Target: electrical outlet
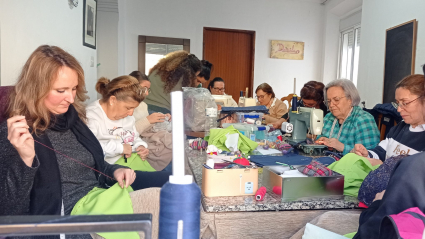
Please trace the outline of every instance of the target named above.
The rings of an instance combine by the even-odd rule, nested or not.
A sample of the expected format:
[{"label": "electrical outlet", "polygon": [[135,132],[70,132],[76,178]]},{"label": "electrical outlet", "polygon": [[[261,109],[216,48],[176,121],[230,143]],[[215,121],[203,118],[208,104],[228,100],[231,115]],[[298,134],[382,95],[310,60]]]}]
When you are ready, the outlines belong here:
[{"label": "electrical outlet", "polygon": [[245,194],[252,194],[253,192],[253,182],[246,182],[245,185]]}]

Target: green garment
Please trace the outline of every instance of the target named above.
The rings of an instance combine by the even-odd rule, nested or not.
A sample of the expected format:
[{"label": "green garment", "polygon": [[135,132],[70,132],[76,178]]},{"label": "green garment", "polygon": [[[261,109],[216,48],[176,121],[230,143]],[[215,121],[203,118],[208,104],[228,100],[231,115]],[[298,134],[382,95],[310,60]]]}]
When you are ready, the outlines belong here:
[{"label": "green garment", "polygon": [[357,155],[353,153],[349,153],[343,157],[338,161],[335,162],[328,166],[328,168],[340,174],[344,175],[344,195],[357,197],[359,189],[363,181],[368,174],[372,171],[378,168],[381,165],[372,166],[368,159]]},{"label": "green garment", "polygon": [[[103,215],[126,214],[133,214],[133,208],[131,199],[129,193],[134,190],[130,187],[122,189],[117,183],[108,189],[100,188],[95,187],[85,196],[77,202],[72,211],[70,215]],[[112,232],[108,233],[96,233],[107,239],[139,239],[139,236],[137,232]]]},{"label": "green garment", "polygon": [[[165,87],[165,83],[162,79],[157,70],[154,70],[148,77],[151,83],[150,91],[151,89],[151,91],[147,97],[144,101],[147,105],[152,105],[164,108],[171,110],[171,97],[170,93],[168,93],[164,92]],[[171,91],[182,91],[182,81],[182,77],[172,89]]]},{"label": "green garment", "polygon": [[134,170],[140,171],[151,172],[155,172],[156,170],[151,166],[147,160],[142,160],[138,154],[136,153],[132,153],[131,157],[127,158],[127,162],[126,164],[123,156],[114,163],[116,164],[128,167]]},{"label": "green garment", "polygon": [[344,235],[344,237],[351,238],[353,238],[356,234],[358,232],[355,232],[351,233]]},{"label": "green garment", "polygon": [[240,151],[245,154],[250,152],[257,148],[258,144],[255,142],[251,140],[242,134],[232,126],[230,126],[224,129],[211,129],[210,131],[210,135],[204,138],[207,142],[208,140],[208,145],[214,145],[219,149],[220,149],[224,151],[231,151],[225,146],[225,142],[227,138],[226,135],[229,134],[239,133],[238,147],[239,151]]}]

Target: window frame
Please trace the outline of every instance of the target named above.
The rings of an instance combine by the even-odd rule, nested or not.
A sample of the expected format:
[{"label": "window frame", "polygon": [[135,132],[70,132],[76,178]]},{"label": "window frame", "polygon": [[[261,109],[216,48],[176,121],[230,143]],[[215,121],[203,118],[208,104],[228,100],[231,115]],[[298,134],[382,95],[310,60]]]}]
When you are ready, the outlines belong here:
[{"label": "window frame", "polygon": [[[348,79],[354,82],[353,80],[354,72],[354,68],[355,60],[354,62],[355,56],[355,48],[358,42],[358,38],[356,32],[356,30],[360,29],[360,35],[361,33],[361,24],[357,24],[353,26],[352,26],[341,31],[340,30],[339,43],[338,62],[337,75],[339,80],[341,77],[342,58],[343,52],[343,35],[349,33],[349,32],[353,32],[354,41],[353,46],[353,52],[351,58],[351,67],[350,76]],[[355,84],[357,83],[356,81]]]},{"label": "window frame", "polygon": [[178,38],[161,37],[151,36],[139,35],[138,38],[138,71],[145,73],[146,63],[146,43],[166,44],[179,45],[183,45],[183,50],[189,52],[190,54],[190,39]]}]

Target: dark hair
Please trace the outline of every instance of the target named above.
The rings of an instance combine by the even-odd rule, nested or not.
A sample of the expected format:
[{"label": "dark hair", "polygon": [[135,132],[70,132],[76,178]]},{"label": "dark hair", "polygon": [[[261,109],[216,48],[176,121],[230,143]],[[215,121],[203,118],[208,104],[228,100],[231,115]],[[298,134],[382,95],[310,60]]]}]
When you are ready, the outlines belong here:
[{"label": "dark hair", "polygon": [[139,71],[134,71],[129,74],[129,75],[134,77],[135,78],[140,82],[138,83],[142,83],[144,81],[150,81],[148,77],[143,73]]},{"label": "dark hair", "polygon": [[261,83],[263,84],[260,84],[257,88],[255,92],[256,93],[260,90],[261,90],[266,93],[272,95],[272,98],[275,98],[275,94],[272,88],[269,84],[265,83]]},{"label": "dark hair", "polygon": [[323,83],[315,81],[310,81],[306,83],[301,90],[301,91],[300,95],[302,99],[313,100],[317,102],[323,102],[324,100],[324,89],[325,85]]},{"label": "dark hair", "polygon": [[144,99],[143,91],[138,80],[132,76],[128,76],[124,75],[116,78],[111,81],[105,77],[101,77],[96,84],[95,88],[97,92],[101,94],[103,102],[107,102],[111,96],[115,96],[119,101],[127,101],[129,98],[139,103],[143,101]]},{"label": "dark hair", "polygon": [[211,88],[214,88],[215,83],[218,82],[223,82],[224,84],[224,80],[223,79],[219,77],[215,77],[209,84],[208,87],[208,89],[211,93]]},{"label": "dark hair", "polygon": [[[408,90],[413,94],[419,96],[425,96],[425,80],[424,75],[418,74],[413,74],[415,75],[411,75],[407,76],[397,83],[395,87],[396,89],[401,88]],[[424,98],[423,101],[425,100]]]},{"label": "dark hair", "polygon": [[177,83],[183,78],[182,83],[182,87],[195,87],[196,79],[196,72],[201,71],[201,62],[196,56],[185,51],[176,51],[168,54],[158,62],[155,66],[150,69],[149,74],[152,74],[155,70],[161,78],[164,83],[164,93],[170,93]]},{"label": "dark hair", "polygon": [[201,60],[202,69],[198,75],[200,77],[204,77],[207,82],[210,78],[210,74],[212,70],[213,65],[211,64],[213,63],[211,63],[206,60]]}]

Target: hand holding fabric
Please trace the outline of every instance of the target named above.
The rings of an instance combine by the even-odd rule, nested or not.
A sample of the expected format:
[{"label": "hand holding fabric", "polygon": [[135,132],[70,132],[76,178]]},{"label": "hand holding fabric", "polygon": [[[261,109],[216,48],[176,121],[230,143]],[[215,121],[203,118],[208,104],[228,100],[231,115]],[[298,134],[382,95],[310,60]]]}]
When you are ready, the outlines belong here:
[{"label": "hand holding fabric", "polygon": [[171,122],[171,118],[172,120],[171,114],[168,113],[164,115],[167,117],[168,117],[169,120],[167,121]]},{"label": "hand holding fabric", "polygon": [[123,155],[128,158],[131,157],[132,151],[132,146],[128,144],[123,144]]},{"label": "hand holding fabric", "polygon": [[127,168],[120,168],[114,171],[114,177],[117,181],[119,184],[121,188],[126,188],[132,184],[135,181],[136,175],[134,171],[134,170]]},{"label": "hand holding fabric", "polygon": [[25,118],[25,116],[15,116],[7,119],[8,135],[8,139],[13,146],[18,152],[21,158],[28,167],[31,167],[35,156],[34,140],[32,136],[29,131],[29,127]]},{"label": "hand holding fabric", "polygon": [[150,123],[151,124],[155,123],[159,123],[164,122],[164,120],[166,116],[167,115],[165,115],[161,113],[152,113],[151,115],[147,116],[147,118]]},{"label": "hand holding fabric", "polygon": [[[325,139],[324,141],[324,145],[329,146],[327,147],[333,148],[340,152],[342,152],[344,149],[344,144],[339,141],[335,138],[330,138],[332,139]],[[320,139],[319,140],[320,142]]]},{"label": "hand holding fabric", "polygon": [[355,146],[353,150],[352,149],[353,153],[354,153],[360,156],[364,157],[368,157],[369,154],[367,149],[361,144],[355,144]]},{"label": "hand holding fabric", "polygon": [[143,146],[139,146],[137,149],[137,153],[143,161],[144,161],[149,154],[149,149],[148,149]]},{"label": "hand holding fabric", "polygon": [[374,166],[383,164],[383,162],[381,160],[372,158],[367,158],[373,167]]}]

